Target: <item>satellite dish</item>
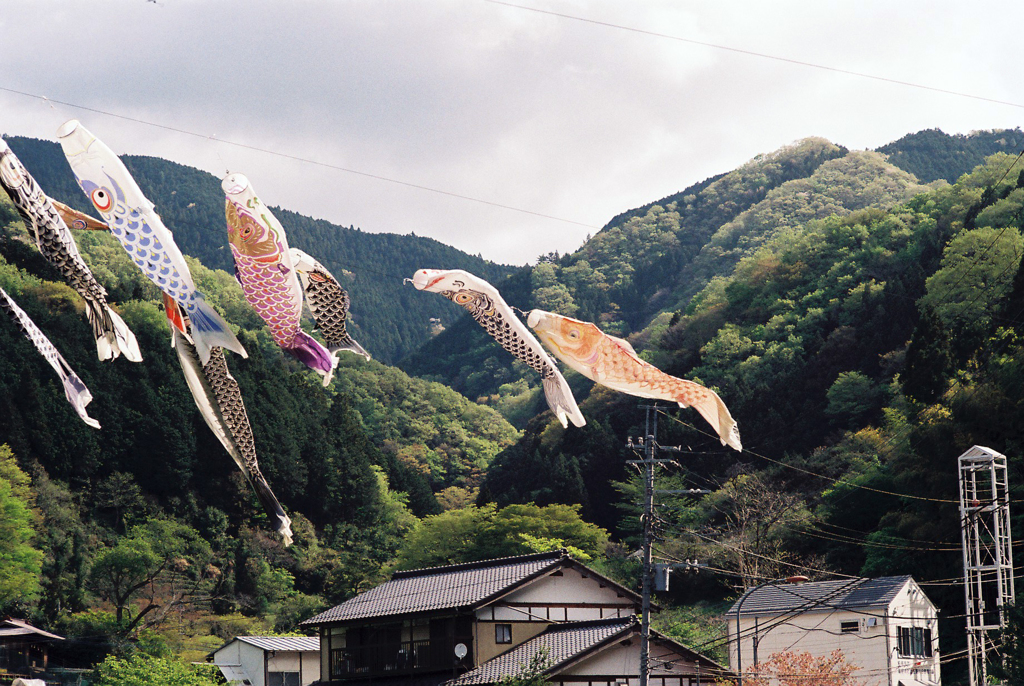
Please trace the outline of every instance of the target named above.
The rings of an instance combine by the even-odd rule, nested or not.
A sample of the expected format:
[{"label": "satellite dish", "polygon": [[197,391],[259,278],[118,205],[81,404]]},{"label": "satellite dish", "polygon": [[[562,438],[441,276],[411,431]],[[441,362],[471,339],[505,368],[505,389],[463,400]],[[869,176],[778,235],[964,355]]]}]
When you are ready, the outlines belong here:
[{"label": "satellite dish", "polygon": [[468,651],[467,647],[464,643],[459,643],[454,647],[454,652],[457,659],[461,660],[467,655]]}]

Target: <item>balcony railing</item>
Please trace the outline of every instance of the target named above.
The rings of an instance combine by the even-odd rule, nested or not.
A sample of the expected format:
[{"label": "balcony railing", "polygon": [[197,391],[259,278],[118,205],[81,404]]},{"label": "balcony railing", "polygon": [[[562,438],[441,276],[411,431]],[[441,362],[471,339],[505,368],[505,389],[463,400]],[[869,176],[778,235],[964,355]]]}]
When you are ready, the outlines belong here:
[{"label": "balcony railing", "polygon": [[455,644],[462,643],[471,649],[472,641],[471,637],[457,638],[452,638],[395,642],[334,649],[330,651],[330,668],[331,678],[339,678],[386,673],[397,673],[417,671],[437,671],[451,669],[457,662],[462,667],[472,667],[469,655],[460,662],[454,655]]}]

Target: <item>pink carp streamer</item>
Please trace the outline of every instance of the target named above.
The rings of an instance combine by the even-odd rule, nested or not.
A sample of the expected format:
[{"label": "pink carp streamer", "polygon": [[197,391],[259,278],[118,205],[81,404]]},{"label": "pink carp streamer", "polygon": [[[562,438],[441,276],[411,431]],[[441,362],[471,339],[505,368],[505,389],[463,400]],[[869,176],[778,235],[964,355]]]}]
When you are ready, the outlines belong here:
[{"label": "pink carp streamer", "polygon": [[226,213],[229,244],[235,261],[235,272],[246,299],[267,324],[275,341],[279,346],[322,376],[324,386],[328,385],[338,362],[325,347],[301,329],[303,294],[290,253],[284,229],[262,201],[256,195],[249,181],[244,175],[235,173],[227,176],[222,183],[226,198]]},{"label": "pink carp streamer", "polygon": [[640,358],[627,341],[604,333],[594,324],[573,319],[553,313],[535,309],[528,314],[527,322],[544,344],[565,364],[599,384],[624,393],[644,398],[661,399],[677,402],[680,407],[693,407],[707,420],[717,433],[723,444],[742,452],[742,447],[738,427],[725,404],[717,394],[697,383],[668,375]]}]

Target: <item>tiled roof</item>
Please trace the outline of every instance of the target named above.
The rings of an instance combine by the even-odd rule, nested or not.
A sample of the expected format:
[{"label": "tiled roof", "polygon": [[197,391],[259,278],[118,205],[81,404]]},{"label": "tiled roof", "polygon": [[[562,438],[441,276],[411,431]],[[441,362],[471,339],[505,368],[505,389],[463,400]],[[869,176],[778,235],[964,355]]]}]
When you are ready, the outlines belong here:
[{"label": "tiled roof", "polygon": [[527,641],[513,649],[486,662],[456,679],[448,682],[448,686],[472,686],[495,683],[503,677],[520,673],[544,647],[548,650],[548,671],[576,656],[619,634],[629,632],[635,626],[635,617],[553,625],[543,633]]},{"label": "tiled roof", "polygon": [[563,551],[544,553],[396,573],[391,580],[301,623],[307,626],[334,622],[436,610],[472,607],[478,603],[522,582],[565,559]]},{"label": "tiled roof", "polygon": [[284,651],[307,652],[320,650],[320,642],[319,637],[287,637],[265,636],[236,636],[237,640],[245,642],[267,651]]},{"label": "tiled roof", "polygon": [[879,607],[888,606],[912,576],[900,576],[793,584],[765,584],[752,589],[743,594],[729,610],[727,616],[734,617],[738,607],[741,615],[801,611],[806,612],[829,611],[840,609]]}]

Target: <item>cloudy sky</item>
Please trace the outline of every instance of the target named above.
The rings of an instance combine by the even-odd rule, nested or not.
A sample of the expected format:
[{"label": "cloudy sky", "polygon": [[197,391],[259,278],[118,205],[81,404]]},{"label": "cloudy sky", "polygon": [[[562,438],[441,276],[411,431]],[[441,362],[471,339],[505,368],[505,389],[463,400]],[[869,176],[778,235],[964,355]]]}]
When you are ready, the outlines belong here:
[{"label": "cloudy sky", "polygon": [[0,133],[51,139],[61,122],[76,117],[116,152],[164,157],[223,176],[226,170],[245,172],[265,202],[372,232],[417,233],[500,262],[523,264],[551,251],[572,251],[617,213],[660,198],[806,136],[821,136],[855,149],[877,147],[913,131],[937,127],[948,133],[1021,126],[1024,114],[1024,86],[1018,50],[1024,3],[866,0],[842,3],[748,0],[514,0],[520,7],[479,0],[3,0],[0,17],[3,45],[0,76]]}]

